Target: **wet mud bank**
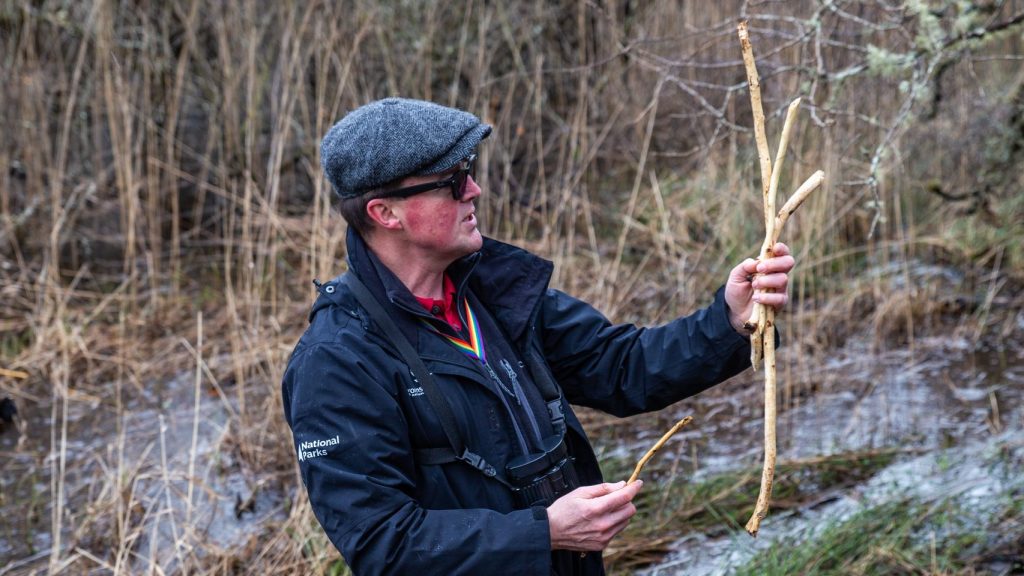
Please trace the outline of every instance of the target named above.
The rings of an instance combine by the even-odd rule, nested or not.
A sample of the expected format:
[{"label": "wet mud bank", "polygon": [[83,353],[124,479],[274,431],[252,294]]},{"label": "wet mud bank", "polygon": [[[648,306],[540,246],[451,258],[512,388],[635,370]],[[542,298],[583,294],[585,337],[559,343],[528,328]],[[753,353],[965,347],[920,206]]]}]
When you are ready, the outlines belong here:
[{"label": "wet mud bank", "polygon": [[[757,540],[741,529],[754,505],[730,509],[721,503],[709,503],[705,512],[717,517],[710,528],[701,523],[693,530],[683,521],[659,520],[676,531],[677,538],[659,547],[658,560],[642,569],[612,569],[615,574],[637,573],[649,576],[800,573],[805,565],[789,564],[802,553],[809,555],[808,565],[827,565],[821,549],[834,549],[848,558],[877,552],[844,550],[827,539],[845,530],[907,531],[899,542],[910,554],[938,549],[936,569],[997,574],[1024,574],[1024,338],[1024,314],[1017,314],[1018,331],[995,345],[979,346],[967,338],[919,338],[911,349],[874,351],[865,343],[851,342],[802,378],[799,387],[814,393],[793,396],[778,417],[779,461],[794,476],[828,459],[847,459],[850,464],[883,455],[865,477],[850,483],[849,478],[807,473],[795,501],[782,483],[776,487],[777,504],[763,523]],[[759,472],[762,449],[759,378],[745,377],[725,385],[731,393],[713,392],[675,406],[670,418],[694,413],[697,423],[674,448],[669,448],[654,479],[664,491],[668,481],[697,485],[733,474]],[[646,431],[641,417],[631,419],[623,429],[601,435],[617,437],[617,446],[601,442],[605,458],[627,460],[644,449],[654,431]],[[756,478],[747,478],[745,488],[756,486]],[[820,573],[847,573],[850,567]],[[874,518],[884,524],[867,528]]]},{"label": "wet mud bank", "polygon": [[[111,408],[115,391],[113,383],[92,394],[72,393],[57,411],[44,410],[26,402],[19,428],[1,435],[0,515],[4,518],[0,539],[0,575],[33,573],[46,567],[53,548],[61,547],[65,559],[90,554],[115,571],[134,573],[172,573],[198,555],[242,546],[271,521],[283,518],[286,495],[276,475],[247,467],[233,422],[237,422],[236,403],[205,387],[196,387],[194,374],[183,374],[177,378],[124,393],[127,402],[119,414]],[[61,518],[58,530],[53,527],[56,517]]]},{"label": "wet mud bank", "polygon": [[[975,439],[957,447],[938,450],[887,466],[867,481],[846,492],[831,495],[812,505],[793,510],[777,510],[766,519],[756,540],[737,529],[724,534],[691,533],[671,544],[672,551],[660,563],[638,573],[648,576],[706,576],[730,574],[763,574],[792,572],[784,567],[795,560],[785,556],[818,555],[802,562],[829,566],[835,571],[852,558],[829,542],[840,533],[870,526],[882,533],[878,538],[895,537],[905,547],[927,554],[932,547],[963,547],[957,554],[974,559],[972,568],[988,574],[1019,574],[1024,568],[1024,559],[1020,556],[1024,526],[1006,515],[1021,513],[1019,504],[1024,498],[1024,432],[1018,429],[999,434],[983,441]],[[874,534],[867,534],[864,545],[871,546]],[[883,534],[887,531],[900,531],[904,534]]]}]

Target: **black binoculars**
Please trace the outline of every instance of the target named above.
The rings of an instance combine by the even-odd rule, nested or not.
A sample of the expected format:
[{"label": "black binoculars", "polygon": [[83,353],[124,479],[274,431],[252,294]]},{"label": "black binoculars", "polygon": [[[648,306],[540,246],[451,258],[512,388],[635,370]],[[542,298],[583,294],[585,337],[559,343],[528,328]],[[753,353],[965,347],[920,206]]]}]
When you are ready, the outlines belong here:
[{"label": "black binoculars", "polygon": [[546,507],[563,495],[580,486],[579,481],[574,465],[574,459],[569,456],[563,435],[556,435],[543,439],[543,451],[514,458],[506,465],[506,476],[512,485],[516,506],[521,509],[539,505]]}]

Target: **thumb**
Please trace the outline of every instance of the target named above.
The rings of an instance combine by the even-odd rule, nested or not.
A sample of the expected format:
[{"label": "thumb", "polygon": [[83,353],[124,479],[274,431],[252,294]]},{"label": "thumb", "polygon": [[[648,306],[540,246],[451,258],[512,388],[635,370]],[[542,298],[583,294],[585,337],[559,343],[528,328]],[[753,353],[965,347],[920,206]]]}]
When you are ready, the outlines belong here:
[{"label": "thumb", "polygon": [[755,274],[757,270],[757,261],[751,258],[748,258],[740,264],[733,268],[730,274],[729,281],[740,284],[749,282],[749,276]]}]

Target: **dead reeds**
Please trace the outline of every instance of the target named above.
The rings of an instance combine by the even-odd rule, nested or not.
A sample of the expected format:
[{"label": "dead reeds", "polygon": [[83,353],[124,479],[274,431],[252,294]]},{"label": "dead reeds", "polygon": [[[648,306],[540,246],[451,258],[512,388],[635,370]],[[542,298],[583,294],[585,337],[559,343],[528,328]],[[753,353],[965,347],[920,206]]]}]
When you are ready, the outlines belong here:
[{"label": "dead reeds", "polygon": [[[779,4],[611,3],[373,4],[213,2],[155,3],[130,9],[104,2],[13,2],[0,6],[1,88],[0,205],[0,368],[28,375],[23,379],[0,376],[0,390],[18,401],[25,431],[2,437],[0,476],[26,480],[4,487],[3,513],[18,506],[16,554],[25,569],[130,573],[168,557],[168,570],[205,575],[234,569],[295,574],[327,573],[338,560],[304,503],[277,391],[287,354],[304,326],[313,277],[328,278],[341,271],[344,233],[318,168],[317,140],[347,109],[390,94],[430,98],[474,111],[496,127],[482,151],[480,216],[486,233],[524,245],[557,262],[554,284],[594,303],[618,321],[661,322],[697,308],[757,241],[756,204],[722,192],[752,179],[741,67],[734,54],[731,27],[741,8],[756,28],[772,32],[762,52],[775,89],[765,92],[765,114],[776,117],[796,85],[809,84],[807,107],[817,130],[792,151],[796,166],[822,165],[838,177],[829,201],[811,199],[791,234],[804,270],[794,287],[792,342],[819,334],[813,308],[831,303],[840,289],[824,281],[876,260],[882,266],[909,260],[943,230],[920,213],[895,213],[930,201],[928,195],[900,204],[912,185],[887,177],[887,162],[862,157],[857,147],[890,150],[905,144],[888,127],[907,119],[900,82],[928,83],[933,79],[872,73],[860,37],[899,54],[913,49],[905,18],[882,2],[865,4],[856,18],[812,0]],[[943,102],[968,102],[977,95],[972,78],[1016,74],[1009,40],[945,74],[958,82]],[[237,493],[243,528],[232,546],[218,545],[196,503],[233,503]],[[955,186],[967,176],[911,167],[914,174],[940,174]],[[1001,273],[1018,271],[1008,242]],[[875,225],[873,241],[865,243],[876,213],[892,217]],[[166,557],[151,542],[166,538],[172,544]],[[245,488],[226,489],[214,480],[228,477]],[[1000,283],[985,283],[995,303]],[[918,328],[918,311],[901,311]],[[172,456],[182,437],[184,461]],[[883,285],[864,289],[884,296]]]}]

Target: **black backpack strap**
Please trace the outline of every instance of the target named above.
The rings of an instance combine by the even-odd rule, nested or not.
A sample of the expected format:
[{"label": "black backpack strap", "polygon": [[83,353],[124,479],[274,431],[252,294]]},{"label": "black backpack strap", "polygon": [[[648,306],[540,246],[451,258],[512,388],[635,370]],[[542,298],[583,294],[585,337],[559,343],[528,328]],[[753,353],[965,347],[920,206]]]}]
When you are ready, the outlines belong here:
[{"label": "black backpack strap", "polygon": [[565,417],[562,405],[562,396],[561,391],[552,377],[538,350],[528,343],[526,349],[526,360],[532,376],[546,403],[550,419],[556,434],[564,434],[566,430]]},{"label": "black backpack strap", "polygon": [[397,348],[407,364],[414,381],[420,385],[438,417],[451,448],[417,449],[416,454],[424,464],[437,464],[451,462],[456,460],[466,462],[486,475],[505,483],[504,479],[497,475],[496,469],[481,457],[468,449],[457,432],[456,421],[449,404],[437,386],[431,374],[416,351],[389,315],[361,280],[355,274],[348,272],[342,279],[350,288],[358,301],[368,312],[371,318]]}]

